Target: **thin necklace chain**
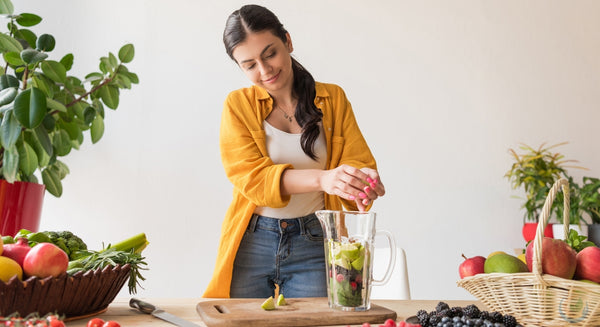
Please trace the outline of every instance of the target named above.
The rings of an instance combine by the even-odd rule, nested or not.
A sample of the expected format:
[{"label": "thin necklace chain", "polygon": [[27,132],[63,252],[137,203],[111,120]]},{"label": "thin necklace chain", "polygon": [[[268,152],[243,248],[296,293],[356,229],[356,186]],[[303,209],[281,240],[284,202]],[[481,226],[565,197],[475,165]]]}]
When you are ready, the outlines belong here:
[{"label": "thin necklace chain", "polygon": [[287,113],[287,112],[282,109],[279,105],[276,105],[276,108],[280,110],[283,114],[285,119],[289,121],[291,123],[293,120],[293,116],[288,114]]}]

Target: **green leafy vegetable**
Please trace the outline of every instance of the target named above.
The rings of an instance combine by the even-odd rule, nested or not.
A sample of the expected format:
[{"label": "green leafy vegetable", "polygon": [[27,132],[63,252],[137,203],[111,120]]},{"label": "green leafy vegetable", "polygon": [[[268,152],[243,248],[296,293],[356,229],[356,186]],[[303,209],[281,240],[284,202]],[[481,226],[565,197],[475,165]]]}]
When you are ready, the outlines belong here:
[{"label": "green leafy vegetable", "polygon": [[567,239],[565,241],[577,252],[579,252],[585,248],[591,246],[595,246],[594,242],[586,241],[587,237],[582,235],[579,235],[577,231],[573,229],[570,229],[569,232]]}]

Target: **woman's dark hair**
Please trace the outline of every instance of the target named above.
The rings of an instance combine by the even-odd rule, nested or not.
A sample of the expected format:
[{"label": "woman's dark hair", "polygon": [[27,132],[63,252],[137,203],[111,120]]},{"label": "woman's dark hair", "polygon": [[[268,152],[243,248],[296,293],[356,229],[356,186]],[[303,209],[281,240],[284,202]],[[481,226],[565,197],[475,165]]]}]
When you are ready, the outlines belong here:
[{"label": "woman's dark hair", "polygon": [[[302,128],[301,142],[301,146],[304,152],[315,161],[317,157],[314,153],[314,144],[320,133],[318,122],[321,122],[322,114],[315,105],[314,101],[316,94],[314,77],[296,60],[292,56],[292,67],[294,76],[293,87],[293,92],[298,98],[298,102],[295,114],[295,119]],[[270,31],[285,43],[287,42],[287,32],[275,14],[266,8],[258,5],[246,5],[234,12],[228,17],[223,35],[223,40],[227,53],[234,62],[233,52],[236,46],[244,41],[250,32],[255,32]]]}]

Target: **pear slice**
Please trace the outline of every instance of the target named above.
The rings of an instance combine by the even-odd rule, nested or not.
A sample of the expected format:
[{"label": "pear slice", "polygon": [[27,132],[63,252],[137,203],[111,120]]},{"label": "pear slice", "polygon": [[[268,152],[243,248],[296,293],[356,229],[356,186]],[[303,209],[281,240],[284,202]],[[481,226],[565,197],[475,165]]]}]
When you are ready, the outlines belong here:
[{"label": "pear slice", "polygon": [[287,302],[286,302],[284,297],[283,294],[279,294],[278,298],[277,299],[277,306],[283,306],[287,305]]},{"label": "pear slice", "polygon": [[273,296],[270,296],[269,298],[264,301],[261,305],[261,308],[265,310],[273,310],[276,308],[275,303]]}]

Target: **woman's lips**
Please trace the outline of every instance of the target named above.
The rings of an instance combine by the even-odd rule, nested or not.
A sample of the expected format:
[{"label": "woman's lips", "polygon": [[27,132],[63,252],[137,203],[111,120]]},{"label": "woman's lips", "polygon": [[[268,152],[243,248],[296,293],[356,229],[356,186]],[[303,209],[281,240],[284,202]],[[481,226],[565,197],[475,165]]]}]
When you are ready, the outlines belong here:
[{"label": "woman's lips", "polygon": [[264,80],[263,79],[263,83],[267,83],[267,84],[275,82],[278,78],[280,74],[281,73],[279,73],[274,76],[268,79]]}]

